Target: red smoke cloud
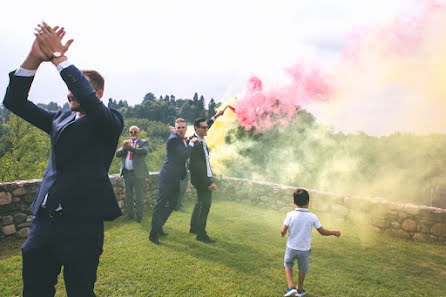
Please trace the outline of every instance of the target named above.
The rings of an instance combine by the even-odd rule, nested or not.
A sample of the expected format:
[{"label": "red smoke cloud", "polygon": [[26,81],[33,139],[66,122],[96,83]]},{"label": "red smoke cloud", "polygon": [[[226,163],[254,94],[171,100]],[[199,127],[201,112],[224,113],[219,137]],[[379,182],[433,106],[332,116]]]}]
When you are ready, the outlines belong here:
[{"label": "red smoke cloud", "polygon": [[331,91],[329,85],[319,69],[301,63],[285,70],[291,81],[286,85],[279,87],[264,88],[262,82],[259,78],[254,76],[248,81],[244,96],[236,102],[236,116],[240,124],[247,130],[254,128],[256,132],[262,132],[267,130],[276,125],[286,125],[301,107],[301,105],[315,100],[324,101],[329,99]]}]

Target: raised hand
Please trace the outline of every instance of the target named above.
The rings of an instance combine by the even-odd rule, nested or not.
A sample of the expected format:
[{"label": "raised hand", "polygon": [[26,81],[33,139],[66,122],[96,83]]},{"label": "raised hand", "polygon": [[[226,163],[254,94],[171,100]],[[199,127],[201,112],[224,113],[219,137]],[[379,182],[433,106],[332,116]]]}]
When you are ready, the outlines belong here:
[{"label": "raised hand", "polygon": [[43,24],[39,24],[35,34],[38,44],[42,52],[45,56],[47,61],[51,60],[55,52],[59,52],[62,54],[66,53],[73,41],[73,39],[68,40],[65,44],[62,44],[62,40],[66,33],[63,27],[62,28],[56,27],[52,28],[44,22],[41,23]]}]

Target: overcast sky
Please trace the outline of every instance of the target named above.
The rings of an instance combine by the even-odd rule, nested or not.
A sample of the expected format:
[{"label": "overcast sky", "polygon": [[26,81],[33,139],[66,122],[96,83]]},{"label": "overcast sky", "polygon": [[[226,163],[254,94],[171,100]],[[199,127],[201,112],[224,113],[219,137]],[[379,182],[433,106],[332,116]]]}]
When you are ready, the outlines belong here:
[{"label": "overcast sky", "polygon": [[[265,1],[228,0],[222,1],[170,0],[150,1],[59,1],[42,0],[38,1],[10,1],[3,3],[0,15],[0,86],[2,98],[8,83],[8,72],[18,67],[26,56],[34,39],[33,28],[44,19],[50,25],[60,25],[66,27],[67,37],[75,40],[67,55],[70,61],[81,69],[95,69],[103,74],[106,80],[105,98],[125,99],[132,105],[141,102],[146,92],[153,92],[156,96],[173,94],[178,98],[191,98],[196,91],[207,99],[213,98],[217,101],[225,101],[243,92],[244,84],[252,74],[264,78],[273,77],[286,67],[302,59],[322,61],[334,59],[344,47],[348,33],[358,26],[383,22],[394,16],[402,1],[315,0]],[[45,64],[40,67],[30,94],[31,101],[47,103],[53,101],[63,104],[66,100],[66,88],[53,65]]]}]

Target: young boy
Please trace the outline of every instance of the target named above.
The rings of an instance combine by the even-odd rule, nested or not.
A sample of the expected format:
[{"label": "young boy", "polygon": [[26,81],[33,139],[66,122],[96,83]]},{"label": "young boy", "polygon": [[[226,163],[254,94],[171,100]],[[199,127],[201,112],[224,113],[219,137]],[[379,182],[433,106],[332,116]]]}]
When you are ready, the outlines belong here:
[{"label": "young boy", "polygon": [[[309,195],[306,190],[299,188],[293,193],[294,203],[297,207],[295,210],[288,213],[281,230],[281,236],[284,237],[289,228],[289,234],[284,259],[284,264],[288,287],[287,291],[284,296],[304,296],[306,293],[302,286],[306,275],[309,271],[309,258],[311,250],[311,237],[312,227],[314,226],[320,234],[325,236],[334,235],[338,237],[342,234],[337,230],[327,230],[322,227],[316,215],[313,214],[308,211],[309,201]],[[293,283],[293,273],[292,269],[295,259],[297,258],[299,271],[297,291]]]}]

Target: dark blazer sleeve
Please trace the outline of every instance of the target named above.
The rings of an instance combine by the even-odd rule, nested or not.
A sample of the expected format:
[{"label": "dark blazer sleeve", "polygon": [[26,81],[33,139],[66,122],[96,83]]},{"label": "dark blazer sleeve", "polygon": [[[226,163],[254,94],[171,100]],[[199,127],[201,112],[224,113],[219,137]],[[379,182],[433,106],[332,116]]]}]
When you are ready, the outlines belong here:
[{"label": "dark blazer sleeve", "polygon": [[15,76],[15,71],[9,72],[10,82],[6,91],[3,103],[5,107],[23,119],[47,133],[50,134],[52,127],[52,122],[57,112],[43,109],[28,100],[28,96],[31,85],[33,81],[34,77],[29,77]]},{"label": "dark blazer sleeve", "polygon": [[82,108],[87,113],[89,120],[92,124],[103,132],[106,136],[120,134],[122,130],[123,123],[119,117],[110,109],[105,106],[100,99],[96,96],[96,92],[82,72],[73,65],[71,65],[61,71],[61,76],[72,93]]},{"label": "dark blazer sleeve", "polygon": [[188,158],[189,158],[192,152],[193,148],[192,146],[188,145],[185,148],[184,144],[180,138],[176,137],[169,137],[169,138],[166,145],[167,147],[167,152],[169,156],[169,158],[173,158],[175,160],[172,160],[179,163],[181,162],[185,163],[187,159]]},{"label": "dark blazer sleeve", "polygon": [[127,153],[126,149],[125,151],[122,147],[118,149],[115,154],[117,158],[118,157],[122,157],[126,155]]}]

